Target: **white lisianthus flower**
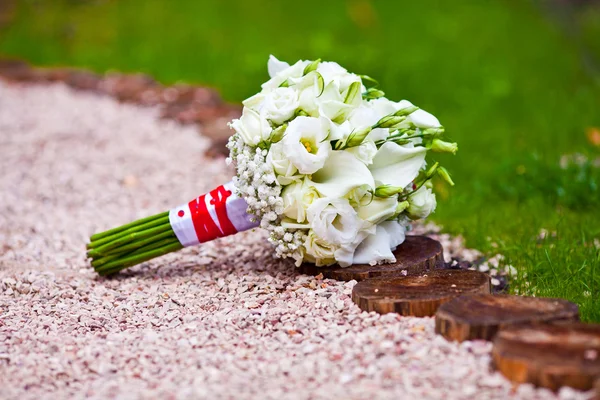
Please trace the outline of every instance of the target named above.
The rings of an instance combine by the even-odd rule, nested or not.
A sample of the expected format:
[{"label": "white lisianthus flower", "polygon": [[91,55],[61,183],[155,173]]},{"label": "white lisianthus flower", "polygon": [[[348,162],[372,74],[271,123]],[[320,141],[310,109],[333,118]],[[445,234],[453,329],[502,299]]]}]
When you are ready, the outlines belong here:
[{"label": "white lisianthus flower", "polygon": [[307,218],[312,229],[318,237],[325,240],[329,243],[337,245],[346,245],[352,243],[363,226],[364,222],[359,218],[357,213],[347,199],[339,198],[321,198],[314,201],[307,210]]},{"label": "white lisianthus flower", "polygon": [[260,108],[261,112],[266,119],[270,120],[274,123],[279,125],[292,118],[299,105],[299,100],[298,93],[295,89],[288,87],[281,87],[270,92],[265,96]]},{"label": "white lisianthus flower", "polygon": [[381,222],[386,220],[395,214],[398,204],[398,200],[397,196],[383,198],[375,197],[366,205],[358,207],[357,211],[360,218],[373,224],[378,224]]},{"label": "white lisianthus flower", "polygon": [[298,117],[289,123],[282,141],[284,153],[301,174],[311,174],[321,169],[327,160],[332,150],[330,142],[326,139],[329,133],[328,122],[318,118],[306,117]]},{"label": "white lisianthus flower", "polygon": [[271,145],[266,160],[267,164],[272,166],[275,173],[277,181],[282,185],[287,185],[293,182],[301,179],[297,169],[291,162],[284,152],[284,147],[283,143],[279,142]]},{"label": "white lisianthus flower", "polygon": [[409,204],[410,204],[407,210],[408,214],[411,219],[421,219],[425,218],[435,211],[436,205],[436,199],[435,195],[430,188],[423,186],[408,197]]},{"label": "white lisianthus flower", "polygon": [[392,252],[401,244],[404,242],[406,229],[404,225],[396,221],[386,221],[376,226],[376,232],[366,237],[364,241],[356,248],[353,259],[353,263],[358,264],[369,264],[373,265],[385,262],[395,262],[396,258]]},{"label": "white lisianthus flower", "polygon": [[320,196],[309,179],[307,177],[302,181],[293,183],[285,187],[281,194],[284,206],[283,215],[286,217],[299,223],[306,221],[306,211],[311,204]]},{"label": "white lisianthus flower", "polygon": [[252,146],[255,146],[262,141],[268,140],[272,129],[268,121],[257,112],[249,108],[244,108],[242,115],[239,119],[235,119],[228,125],[239,134],[245,144]]},{"label": "white lisianthus flower", "polygon": [[270,91],[277,88],[289,78],[298,78],[302,76],[305,68],[311,62],[309,61],[300,60],[291,66],[288,63],[280,61],[278,59],[271,55],[268,62],[268,72],[271,79],[263,84],[262,87],[263,91]]},{"label": "white lisianthus flower", "polygon": [[427,150],[425,147],[405,147],[392,142],[385,142],[379,149],[373,160],[373,164],[368,167],[378,185],[383,185],[383,184],[400,187],[405,187],[417,177],[420,170],[424,164],[425,157]]},{"label": "white lisianthus flower", "polygon": [[335,255],[334,255],[339,246],[334,245],[316,235],[314,231],[310,230],[307,235],[304,245],[307,255],[311,256],[308,260],[313,262],[318,266],[327,266],[336,263]]}]

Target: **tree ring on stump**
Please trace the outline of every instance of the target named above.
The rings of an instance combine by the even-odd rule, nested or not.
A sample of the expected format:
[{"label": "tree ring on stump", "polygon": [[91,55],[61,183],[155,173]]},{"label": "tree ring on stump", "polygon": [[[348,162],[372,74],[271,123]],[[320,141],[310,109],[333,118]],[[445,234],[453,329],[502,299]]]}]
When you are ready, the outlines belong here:
[{"label": "tree ring on stump", "polygon": [[425,317],[434,315],[440,305],[452,299],[465,293],[490,293],[490,279],[488,275],[477,271],[465,270],[436,270],[417,276],[400,276],[368,279],[358,283],[353,289],[352,296],[353,301],[364,311],[375,311],[382,314],[391,312],[395,312],[405,316]]},{"label": "tree ring on stump", "polygon": [[322,274],[326,278],[344,281],[349,281],[353,280],[360,281],[370,278],[396,275],[405,271],[407,275],[416,275],[437,268],[443,268],[443,248],[439,242],[424,236],[406,236],[405,241],[393,252],[397,262],[377,265],[361,264],[354,265],[344,268],[334,266],[328,267],[317,267],[313,264],[307,263],[302,264],[299,269],[301,273],[312,275],[317,275]]},{"label": "tree ring on stump", "polygon": [[502,374],[510,380],[517,383],[529,383],[555,390],[563,386],[568,386],[581,390],[589,390],[593,388],[596,381],[600,376],[600,324],[572,323],[555,323],[520,325],[501,329],[495,337],[492,353],[493,364]]},{"label": "tree ring on stump", "polygon": [[500,328],[512,325],[535,322],[564,321],[579,321],[579,315],[577,305],[562,299],[527,297],[508,295],[470,295],[457,298],[441,306],[436,314],[435,329],[436,333],[443,335],[448,340],[459,341],[480,339],[491,340]]}]

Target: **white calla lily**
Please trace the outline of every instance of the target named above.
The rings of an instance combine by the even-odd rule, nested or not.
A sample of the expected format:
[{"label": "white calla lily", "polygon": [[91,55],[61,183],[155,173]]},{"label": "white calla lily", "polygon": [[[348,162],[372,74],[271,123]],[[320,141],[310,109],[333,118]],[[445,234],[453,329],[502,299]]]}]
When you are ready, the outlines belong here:
[{"label": "white calla lily", "polygon": [[313,184],[317,191],[326,197],[338,198],[344,196],[352,190],[360,186],[366,185],[370,188],[374,188],[375,183],[372,175],[367,166],[352,154],[346,151],[332,151],[329,157],[322,168],[312,175]]},{"label": "white calla lily", "polygon": [[369,204],[359,207],[357,211],[360,218],[373,224],[378,224],[394,215],[398,204],[398,200],[397,196],[387,197],[388,198],[373,197],[372,201]]},{"label": "white calla lily", "polygon": [[275,77],[277,75],[283,71],[290,67],[290,65],[286,62],[281,61],[276,58],[275,56],[271,55],[270,56],[267,65],[268,73],[271,78]]},{"label": "white calla lily", "polygon": [[427,150],[423,147],[404,147],[392,142],[387,142],[382,145],[373,159],[373,164],[368,167],[378,185],[385,184],[400,187],[405,187],[417,177],[421,168],[424,164],[425,157]]},{"label": "white calla lily", "polygon": [[298,78],[302,76],[304,69],[311,61],[298,60],[295,64],[291,66],[287,63],[279,61],[275,57],[271,56],[268,63],[268,68],[271,79],[261,85],[263,91],[270,91],[279,87],[289,78]]},{"label": "white calla lily", "polygon": [[407,119],[413,123],[413,124],[419,128],[425,129],[430,128],[438,128],[442,126],[439,121],[436,117],[429,113],[423,110],[419,109],[410,114]]}]

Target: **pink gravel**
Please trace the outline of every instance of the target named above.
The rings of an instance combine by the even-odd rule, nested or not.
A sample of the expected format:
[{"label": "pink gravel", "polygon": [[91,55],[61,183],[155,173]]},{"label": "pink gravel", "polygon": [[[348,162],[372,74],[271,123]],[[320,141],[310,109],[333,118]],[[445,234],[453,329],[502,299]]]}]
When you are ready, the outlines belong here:
[{"label": "pink gravel", "polygon": [[[272,251],[261,231],[248,232],[180,252],[134,268],[114,279],[97,278],[84,259],[85,242],[91,233],[180,204],[227,180],[231,174],[222,160],[208,159],[203,155],[208,143],[194,128],[159,119],[156,109],[120,104],[109,98],[72,90],[60,84],[45,86],[22,86],[0,82],[0,351],[0,398],[23,399],[56,398],[165,398],[364,399],[555,398],[554,393],[525,384],[514,389],[502,376],[490,370],[490,344],[483,342],[450,343],[433,333],[433,320],[362,312],[350,300],[353,284],[299,275],[289,263],[272,259]],[[583,399],[592,396],[564,388],[557,396],[564,399]]]}]

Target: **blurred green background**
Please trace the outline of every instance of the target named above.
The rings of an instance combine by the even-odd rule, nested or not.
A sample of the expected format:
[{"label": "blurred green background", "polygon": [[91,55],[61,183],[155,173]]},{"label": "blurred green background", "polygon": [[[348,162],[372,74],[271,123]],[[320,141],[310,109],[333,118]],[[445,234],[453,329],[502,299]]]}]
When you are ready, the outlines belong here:
[{"label": "blurred green background", "polygon": [[432,219],[448,232],[465,235],[467,245],[484,251],[488,257],[500,252],[519,272],[511,282],[511,292],[566,298],[579,303],[584,320],[600,321],[600,95],[600,3],[592,1],[468,0],[451,2],[440,0],[406,1],[346,0],[289,2],[266,0],[190,1],[127,0],[99,1],[17,1],[0,33],[0,55],[21,57],[37,65],[86,67],[98,71],[145,72],[166,83],[181,81],[204,84],[217,88],[228,101],[237,102],[255,93],[267,78],[266,63],[269,53],[292,63],[299,58],[333,60],[353,71],[377,78],[388,97],[395,100],[407,99],[438,116],[452,139],[460,143],[459,155],[440,158],[458,184],[453,188],[438,186],[439,208]]}]

